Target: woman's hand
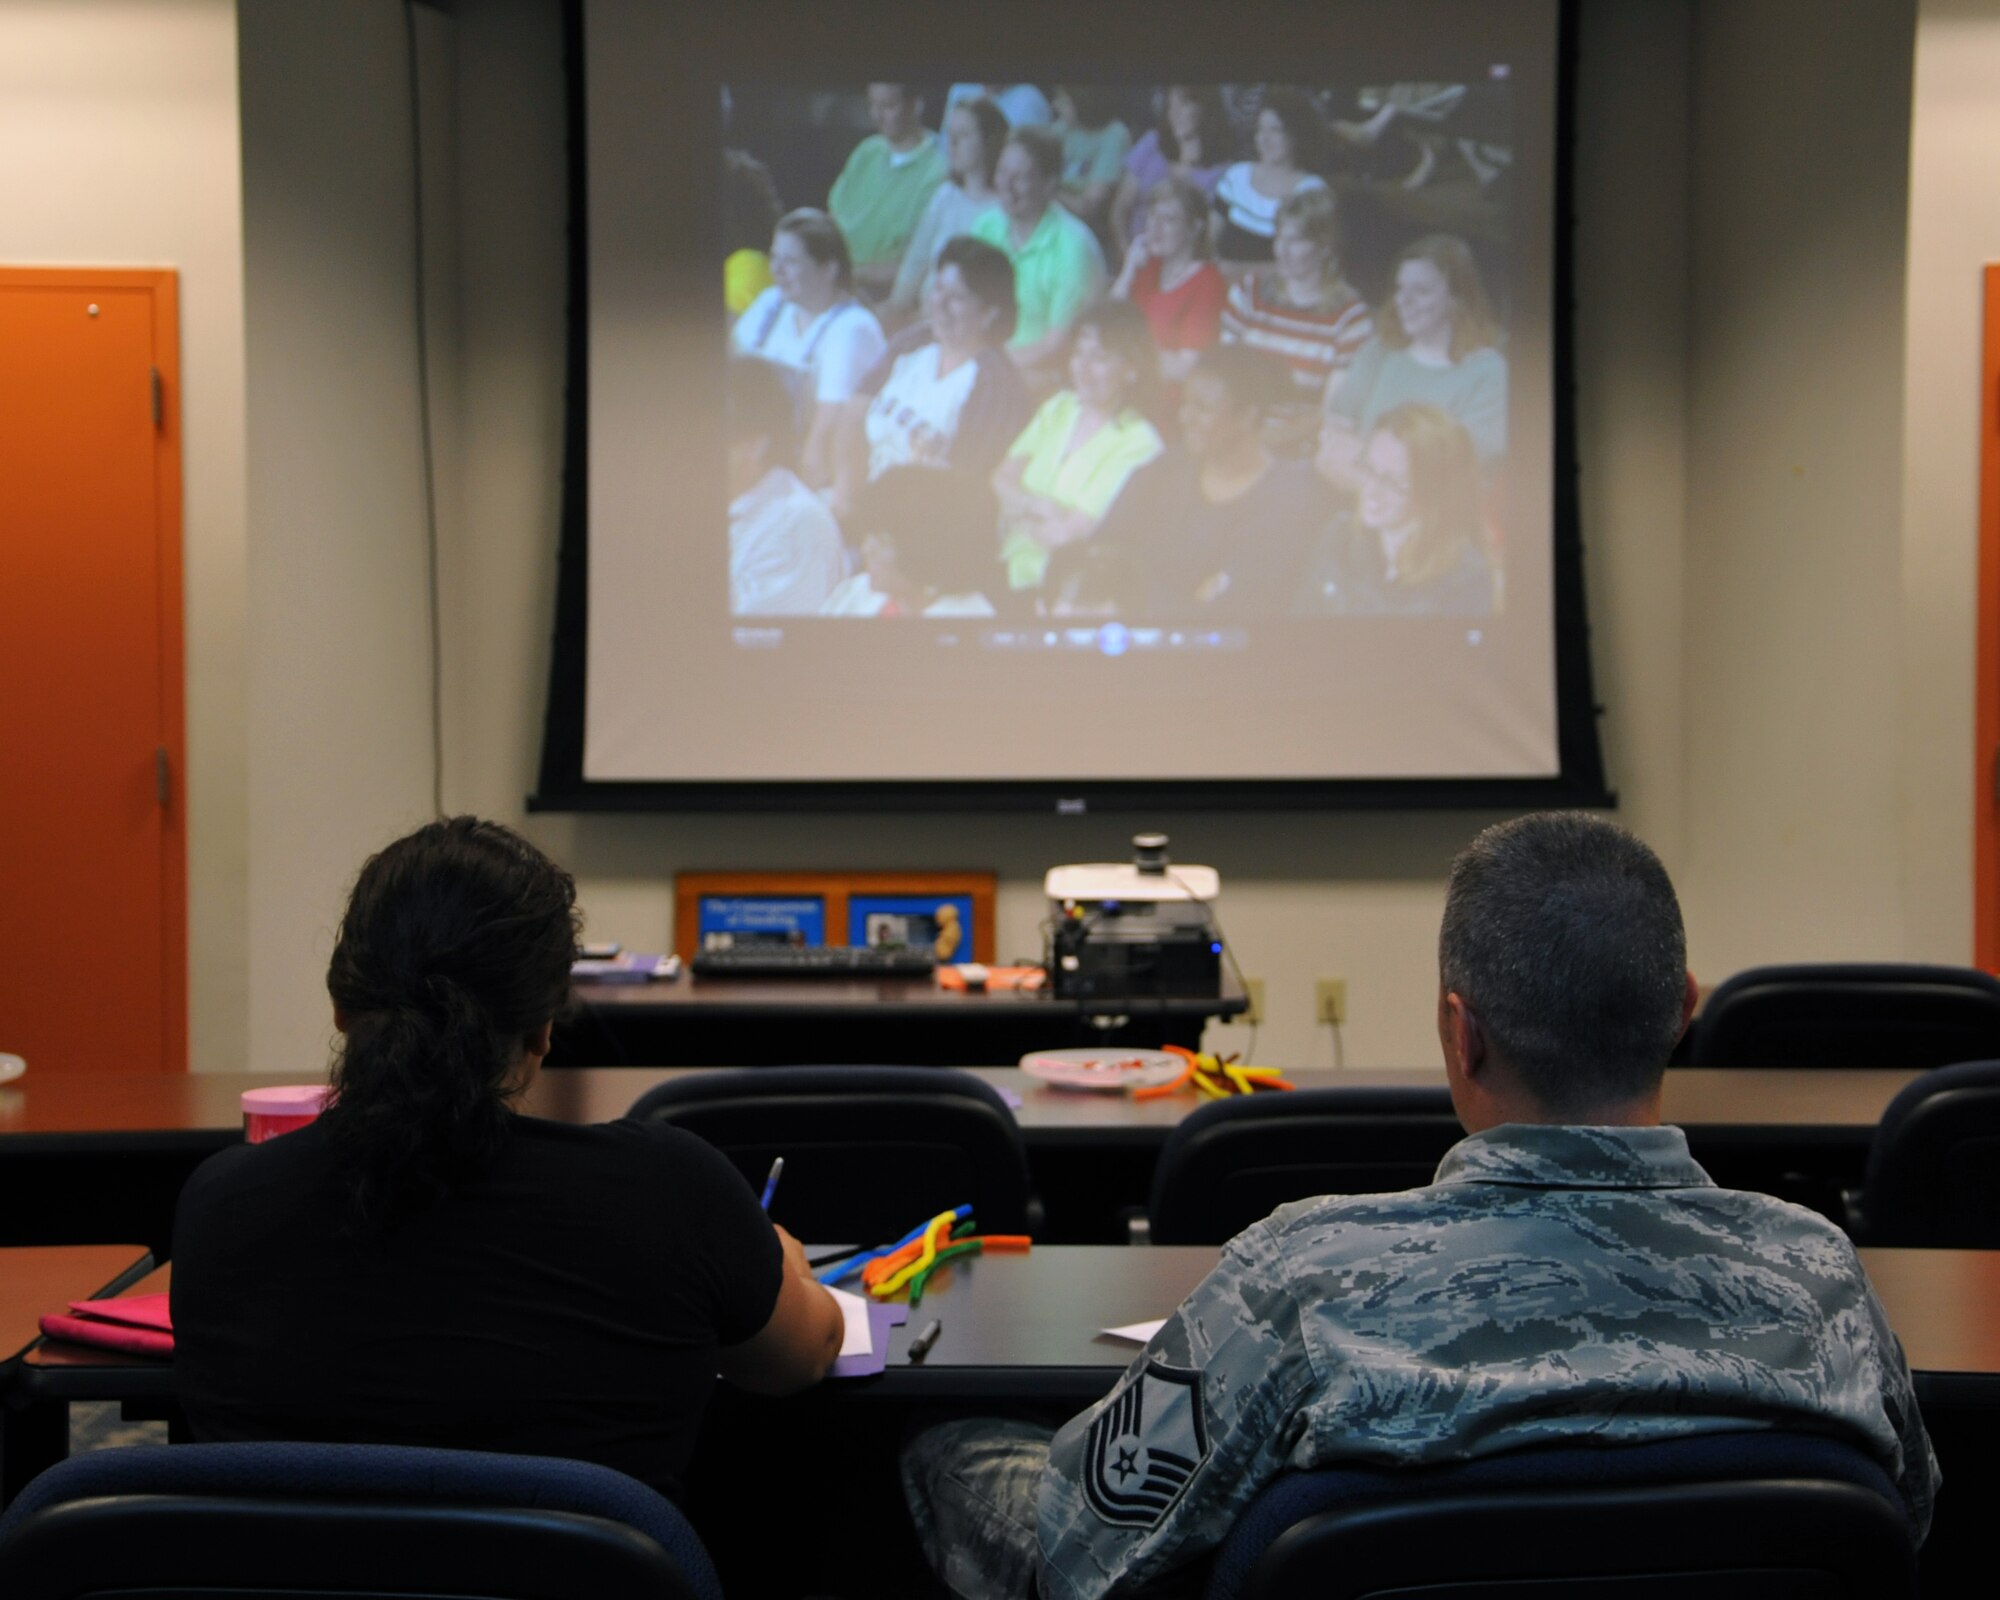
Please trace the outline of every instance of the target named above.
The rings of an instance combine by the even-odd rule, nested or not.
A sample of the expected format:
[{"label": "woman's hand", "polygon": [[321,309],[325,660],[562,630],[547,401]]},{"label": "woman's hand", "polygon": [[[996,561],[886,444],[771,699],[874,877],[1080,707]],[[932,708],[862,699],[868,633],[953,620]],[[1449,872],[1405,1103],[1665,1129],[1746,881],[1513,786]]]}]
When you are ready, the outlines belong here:
[{"label": "woman's hand", "polygon": [[1120,273],[1110,292],[1113,298],[1124,299],[1129,298],[1129,292],[1137,273],[1152,257],[1143,233],[1130,246]]},{"label": "woman's hand", "polygon": [[1042,500],[1035,518],[1024,525],[1024,530],[1039,544],[1052,551],[1087,538],[1098,527],[1098,519],[1084,511],[1063,507],[1051,501]]},{"label": "woman's hand", "polygon": [[1023,487],[1025,459],[1019,456],[1011,456],[1004,459],[992,476],[991,484],[996,496],[1002,521],[1011,523],[1031,515],[1034,502],[1040,498]]}]

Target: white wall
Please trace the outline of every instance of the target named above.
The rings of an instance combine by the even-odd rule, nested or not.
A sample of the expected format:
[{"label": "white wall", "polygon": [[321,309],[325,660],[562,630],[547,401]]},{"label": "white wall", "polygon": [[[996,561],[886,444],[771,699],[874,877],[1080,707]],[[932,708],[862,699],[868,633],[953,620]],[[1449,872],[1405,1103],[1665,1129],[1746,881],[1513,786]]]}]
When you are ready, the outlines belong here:
[{"label": "white wall", "polygon": [[[1621,814],[1659,844],[1683,886],[1701,974],[1798,954],[1969,955],[1969,845],[1972,262],[1994,243],[1991,8],[1924,0],[1911,116],[1911,0],[1844,5],[1839,29],[1810,0],[1595,0],[1583,9],[1577,240],[1579,429],[1598,683]],[[182,264],[189,316],[190,715],[195,737],[196,1062],[313,1068],[325,1046],[322,963],[343,890],[362,854],[430,809],[405,52],[394,0],[243,0],[243,130],[252,455],[248,602],[240,524],[217,512],[245,476],[195,408],[215,400],[230,336],[192,337],[234,242],[234,218],[74,192],[102,166],[143,175],[180,148],[198,193],[234,182],[224,81],[209,82],[204,144],[160,87],[177,27],[229,34],[226,3],[0,2],[0,74],[33,59],[0,108],[51,147],[25,163],[0,144],[6,253]],[[1165,825],[1181,855],[1222,869],[1228,929],[1274,1010],[1258,1054],[1285,1063],[1327,1059],[1328,1039],[1307,1020],[1314,974],[1350,979],[1349,1060],[1370,1063],[1427,1058],[1431,949],[1445,863],[1481,816],[822,817],[522,817],[534,773],[547,663],[560,464],[563,154],[559,28],[549,0],[485,0],[447,17],[423,8],[444,586],[445,804],[517,820],[579,870],[595,930],[649,946],[667,938],[673,872],[690,867],[993,867],[1002,875],[1001,954],[1034,950],[1039,872],[1053,862],[1116,853],[1134,826]],[[126,118],[129,147],[87,156]]]},{"label": "white wall", "polygon": [[1898,611],[1904,225],[1914,5],[1900,0],[1842,7],[1838,28],[1814,0],[1704,0],[1697,8],[1694,88],[1688,479],[1684,629],[1687,640],[1687,850],[1681,879],[1699,971],[1717,976],[1761,960],[1896,957],[1903,951],[1899,807],[1906,789],[1898,730],[1903,665]]},{"label": "white wall", "polygon": [[236,19],[233,0],[0,0],[0,260],[10,264],[172,267],[178,271],[181,320],[191,1060],[206,1067],[241,1067],[246,1049],[248,876],[246,846],[244,349]]},{"label": "white wall", "polygon": [[249,1063],[258,1070],[315,1073],[324,1066],[332,1028],[323,977],[344,892],[365,854],[430,815],[432,730],[424,485],[417,379],[410,89],[402,7],[394,0],[242,0],[243,219],[249,404]]}]

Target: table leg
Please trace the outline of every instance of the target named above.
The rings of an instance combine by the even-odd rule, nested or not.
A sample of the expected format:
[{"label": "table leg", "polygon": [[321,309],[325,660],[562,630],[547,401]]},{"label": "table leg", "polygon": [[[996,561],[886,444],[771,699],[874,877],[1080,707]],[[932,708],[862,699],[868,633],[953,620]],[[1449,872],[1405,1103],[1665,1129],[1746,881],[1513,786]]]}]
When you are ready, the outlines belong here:
[{"label": "table leg", "polygon": [[0,1410],[0,1505],[8,1504],[30,1480],[68,1455],[70,1432],[69,1403],[65,1400],[42,1399],[25,1404],[11,1404]]}]

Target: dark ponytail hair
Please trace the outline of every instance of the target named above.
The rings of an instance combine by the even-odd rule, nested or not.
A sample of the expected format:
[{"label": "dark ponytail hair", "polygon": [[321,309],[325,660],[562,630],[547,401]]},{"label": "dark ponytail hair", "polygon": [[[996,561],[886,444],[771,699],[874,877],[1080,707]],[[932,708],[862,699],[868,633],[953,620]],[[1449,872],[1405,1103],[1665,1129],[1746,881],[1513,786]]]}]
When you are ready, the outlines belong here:
[{"label": "dark ponytail hair", "polygon": [[527,1039],[566,1007],[578,930],[573,879],[526,840],[499,824],[464,816],[436,821],[393,843],[364,863],[349,902],[329,968],[328,987],[346,1034],[332,1076],[334,1100],[322,1119],[353,1200],[353,1220],[360,1230],[380,1229],[428,1204],[493,1158],[504,1138],[512,1074]]}]

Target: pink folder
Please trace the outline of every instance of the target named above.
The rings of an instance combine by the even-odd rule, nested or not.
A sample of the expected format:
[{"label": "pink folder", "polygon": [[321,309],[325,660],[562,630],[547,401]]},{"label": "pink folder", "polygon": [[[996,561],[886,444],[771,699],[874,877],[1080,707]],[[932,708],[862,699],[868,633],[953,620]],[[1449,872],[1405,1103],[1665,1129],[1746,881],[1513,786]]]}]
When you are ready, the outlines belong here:
[{"label": "pink folder", "polygon": [[105,1299],[70,1302],[70,1314],[49,1314],[40,1319],[40,1329],[47,1337],[132,1353],[171,1357],[174,1349],[167,1294],[161,1293]]}]

